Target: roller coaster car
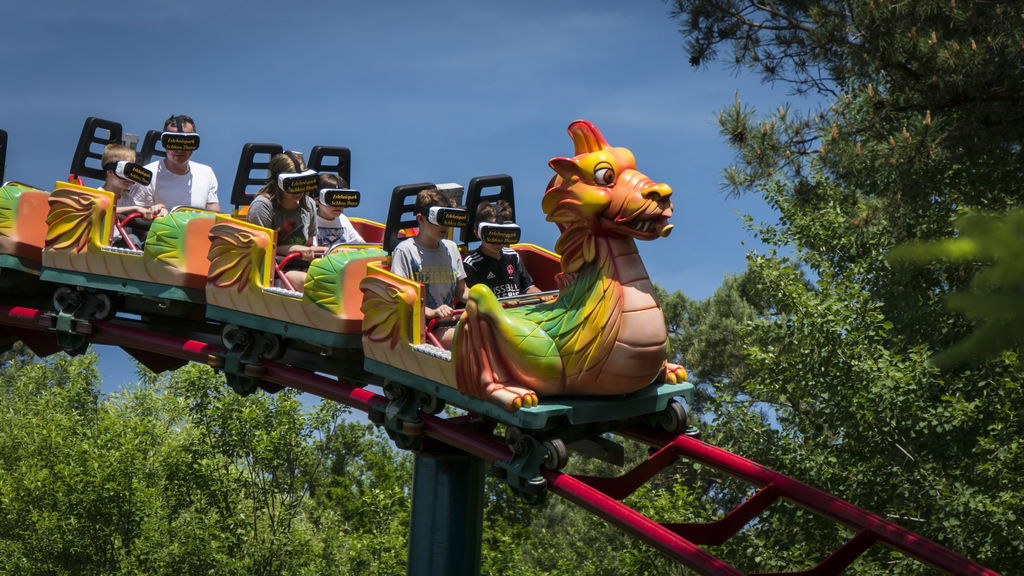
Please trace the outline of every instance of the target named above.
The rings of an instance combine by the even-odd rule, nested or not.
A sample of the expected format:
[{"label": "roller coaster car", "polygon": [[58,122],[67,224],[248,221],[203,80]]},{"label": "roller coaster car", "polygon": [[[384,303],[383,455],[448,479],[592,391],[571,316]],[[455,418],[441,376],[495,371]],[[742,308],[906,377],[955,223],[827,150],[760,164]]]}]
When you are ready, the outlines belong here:
[{"label": "roller coaster car", "polygon": [[[276,259],[276,232],[247,222],[242,218],[254,196],[248,188],[265,184],[270,157],[283,151],[279,144],[250,143],[244,145],[232,191],[233,217],[220,215],[210,232],[211,242],[208,257],[210,264],[209,280],[206,286],[207,318],[224,323],[222,338],[228,354],[214,363],[232,375],[258,375],[260,359],[284,359],[285,363],[308,367],[315,364],[317,371],[345,375],[355,381],[366,381],[367,377],[362,371],[360,293],[358,286],[369,261],[378,260],[385,254],[377,244],[330,246],[323,256],[310,262],[304,285],[298,290],[274,286],[275,277],[280,277],[282,265]],[[309,168],[322,172],[333,172],[348,180],[350,176],[348,148],[315,146],[310,153]],[[383,237],[383,225],[366,220],[352,219],[367,240]],[[252,384],[229,378],[235,389],[252,390]]]},{"label": "roller coaster car", "polygon": [[41,263],[41,255],[46,232],[45,222],[48,209],[48,193],[30,186],[12,181],[0,187],[0,269],[13,270],[36,276],[40,275]]},{"label": "roller coaster car", "polygon": [[[447,402],[505,425],[510,446],[517,450],[517,467],[529,461],[557,467],[564,463],[566,443],[585,442],[601,445],[599,433],[642,420],[679,432],[686,428],[686,414],[676,396],[690,397],[692,389],[682,368],[665,362],[666,329],[633,239],[650,240],[667,233],[671,206],[668,185],[656,185],[637,171],[629,151],[607,146],[596,127],[579,121],[569,128],[578,149],[576,158],[551,160],[557,174],[545,196],[544,211],[562,229],[561,258],[538,247],[515,245],[540,289],[561,287],[556,300],[537,304],[535,294],[500,303],[485,285],[473,287],[450,351],[427,343],[421,284],[391,273],[387,261],[369,264],[362,284],[364,320],[363,343],[367,370],[389,380],[385,390],[392,402],[384,423],[397,442],[414,442],[419,412],[435,412]],[[383,247],[390,253],[398,243],[399,231],[413,226],[414,197],[430,183],[396,187],[392,195]],[[474,216],[476,202],[504,198],[514,207],[511,179],[502,174],[472,181],[467,205]],[[482,193],[484,189],[497,187],[497,193]],[[469,240],[469,224],[461,237]]]},{"label": "roller coaster car", "polygon": [[110,241],[115,215],[116,199],[114,193],[58,181],[48,199],[49,209],[46,219],[47,230],[42,257],[43,269],[42,278],[57,283],[156,299],[176,301],[199,305],[203,305],[208,263],[205,256],[209,245],[209,232],[214,222],[215,213],[200,209],[179,207],[167,215],[153,220],[144,248],[140,250],[112,247]]},{"label": "roller coaster car", "polygon": [[[40,255],[45,234],[46,192],[29,185],[16,182],[8,182],[4,180],[8,133],[0,128],[0,189],[0,269],[14,270],[37,276],[40,270]],[[18,226],[18,222],[34,223],[34,226]]]},{"label": "roller coaster car", "polygon": [[39,280],[41,268],[41,253],[46,232],[45,223],[48,193],[33,186],[17,182],[3,181],[8,137],[7,132],[0,129],[0,287],[8,294],[17,295],[14,304],[25,305],[40,295],[47,295],[52,288],[45,287]]},{"label": "roller coaster car", "polygon": [[[24,273],[39,277],[42,270],[42,253],[46,239],[50,194],[35,187],[15,182],[8,182],[0,190],[0,267],[8,272],[5,276],[9,278],[12,272]],[[72,173],[76,172],[75,166],[84,166],[87,160],[94,159],[98,162],[101,154],[90,149],[92,143],[103,145],[120,140],[122,135],[121,124],[89,117],[86,122],[72,165]],[[0,130],[0,175],[6,155],[7,134]],[[103,179],[103,171],[98,168],[92,170],[83,168],[81,172]],[[37,291],[23,292],[24,297],[36,295]]]},{"label": "roller coaster car", "polygon": [[[45,217],[45,238],[41,256],[43,280],[62,285],[54,291],[53,302],[58,313],[70,313],[80,320],[110,318],[119,310],[140,314],[155,313],[166,318],[180,318],[194,322],[203,320],[209,237],[215,214],[206,210],[180,207],[165,216],[152,221],[143,250],[112,247],[110,243],[112,230],[116,224],[116,196],[110,192],[69,182],[57,182],[53,191],[47,196],[48,207]],[[115,122],[91,117],[86,120],[72,163],[72,177],[80,180],[82,176],[103,181],[106,172],[98,166],[104,145],[121,140],[122,126]]]},{"label": "roller coaster car", "polygon": [[[367,263],[381,258],[384,253],[378,246],[336,246],[310,263],[302,292],[275,287],[273,283],[276,247],[274,231],[226,216],[218,216],[216,224],[210,231],[211,243],[209,252],[210,272],[206,288],[207,316],[225,323],[311,344],[327,349],[359,348],[363,315],[360,309],[361,295],[357,285],[365,274]],[[238,333],[233,336],[227,331],[224,342],[229,349],[236,346]]]}]

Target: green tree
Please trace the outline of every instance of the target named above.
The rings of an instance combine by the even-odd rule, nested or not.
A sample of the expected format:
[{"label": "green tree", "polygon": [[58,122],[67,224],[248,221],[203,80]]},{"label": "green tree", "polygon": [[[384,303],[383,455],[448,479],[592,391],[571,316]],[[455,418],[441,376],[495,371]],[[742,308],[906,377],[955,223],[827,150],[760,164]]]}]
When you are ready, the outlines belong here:
[{"label": "green tree", "polygon": [[348,419],[344,407],[328,402],[306,407],[294,391],[238,397],[207,367],[191,364],[164,378],[142,373],[140,385],[107,397],[99,393],[93,354],[70,358],[60,354],[40,363],[18,355],[6,361],[0,378],[0,574],[351,574],[404,572],[407,497],[410,480],[407,457],[397,454],[380,432]]},{"label": "green tree", "polygon": [[1024,241],[1024,210],[1016,209],[1003,216],[976,213],[963,216],[957,222],[957,237],[929,242],[908,243],[894,249],[890,259],[896,262],[913,262],[926,265],[941,263],[986,264],[966,286],[948,295],[947,300],[949,307],[975,322],[978,327],[972,334],[952,348],[939,354],[935,359],[937,364],[947,366],[972,359],[993,357],[1009,349],[1019,350],[1024,340]]},{"label": "green tree", "polygon": [[[736,165],[725,172],[730,193],[759,193],[779,214],[776,222],[750,224],[772,251],[752,256],[739,293],[757,314],[736,331],[745,355],[730,355],[728,372],[719,368],[721,357],[708,355],[696,326],[684,323],[678,351],[699,377],[701,363],[716,367],[701,385],[709,385],[706,432],[711,441],[850,500],[995,569],[1007,572],[1024,563],[1022,522],[1024,489],[1016,479],[1023,473],[1021,365],[1015,352],[937,372],[927,360],[968,335],[974,315],[964,319],[943,306],[948,295],[966,289],[980,262],[936,262],[928,267],[891,263],[888,252],[907,241],[949,238],[960,215],[980,210],[999,213],[1021,203],[1023,189],[1018,176],[1024,123],[1018,104],[1024,94],[1023,5],[1013,2],[775,0],[761,3],[734,0],[676,0],[672,3],[693,64],[701,67],[722,60],[814,98],[806,111],[788,105],[763,117],[738,99],[719,116],[722,132],[738,153]],[[839,536],[833,531],[812,528],[785,510],[766,517],[742,536],[774,549],[783,563],[805,565]],[[924,568],[877,552],[855,566],[855,573],[918,573]],[[759,561],[738,548],[724,551],[739,563]],[[760,558],[761,567],[775,568],[774,560]]]}]

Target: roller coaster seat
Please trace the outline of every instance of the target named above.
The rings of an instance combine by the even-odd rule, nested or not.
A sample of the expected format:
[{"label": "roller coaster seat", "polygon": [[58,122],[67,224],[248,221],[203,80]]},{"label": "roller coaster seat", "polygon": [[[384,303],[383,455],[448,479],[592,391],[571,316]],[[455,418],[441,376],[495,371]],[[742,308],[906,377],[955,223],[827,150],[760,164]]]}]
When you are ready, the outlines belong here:
[{"label": "roller coaster seat", "polygon": [[385,234],[385,226],[379,223],[366,219],[354,217],[349,217],[350,222],[363,239],[368,243],[375,244],[382,244]]}]

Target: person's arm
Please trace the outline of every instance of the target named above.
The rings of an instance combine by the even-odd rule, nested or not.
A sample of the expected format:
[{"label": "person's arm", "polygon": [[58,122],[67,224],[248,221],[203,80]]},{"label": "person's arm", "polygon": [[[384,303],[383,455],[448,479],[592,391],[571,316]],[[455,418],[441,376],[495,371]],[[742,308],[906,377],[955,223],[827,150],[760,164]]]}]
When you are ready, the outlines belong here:
[{"label": "person's arm", "polygon": [[152,219],[161,215],[158,211],[163,208],[161,204],[153,207],[136,206],[121,206],[116,208],[116,214],[123,215],[134,213],[139,213],[145,219]]},{"label": "person's arm", "polygon": [[[257,196],[250,204],[246,218],[247,222],[266,228],[273,229],[275,225],[273,221],[274,217],[273,208],[270,202],[263,196]],[[276,248],[276,255],[283,256],[293,251],[298,251],[302,254],[301,245],[283,244],[279,243]],[[306,254],[303,254],[303,258],[306,259]]]},{"label": "person's arm", "polygon": [[457,246],[454,242],[448,241],[449,250],[452,256],[456,281],[455,299],[463,304],[468,301],[468,287],[466,281],[467,275],[461,255]]},{"label": "person's arm", "polygon": [[463,261],[464,270],[466,275],[465,281],[467,285],[467,289],[481,282],[482,280],[479,273],[470,261],[476,252],[472,252]]},{"label": "person's arm", "polygon": [[126,196],[132,205],[143,207],[154,207],[153,194],[153,181],[151,184],[146,186],[138,184],[134,184],[126,191]]},{"label": "person's arm", "polygon": [[357,230],[345,214],[341,213],[338,218],[342,231],[342,240],[346,243],[365,243],[366,241]]},{"label": "person's arm", "polygon": [[346,239],[346,243],[361,244],[366,243],[366,241],[356,229],[350,223],[347,231],[349,235]]},{"label": "person's arm", "polygon": [[299,253],[303,260],[311,260],[323,254],[324,251],[322,247],[307,245],[302,245],[297,244],[293,245],[278,246],[277,250],[277,254],[281,256],[285,256],[291,253]]},{"label": "person's arm", "polygon": [[262,196],[258,196],[250,203],[246,218],[247,222],[267,228],[272,227],[272,219],[273,217],[272,208],[269,202],[264,201]]},{"label": "person's arm", "polygon": [[215,174],[210,167],[210,187],[207,194],[207,198],[205,204],[205,209],[216,212],[220,212],[220,207],[218,193],[218,182]]},{"label": "person's arm", "polygon": [[312,199],[307,197],[305,200],[303,218],[307,220],[304,245],[293,245],[291,251],[300,253],[303,259],[308,261],[321,256],[325,253],[327,247],[317,245],[316,240],[318,232],[316,214],[316,207]]},{"label": "person's arm", "polygon": [[454,297],[456,301],[450,304],[443,304],[433,309],[429,308],[425,306],[425,316],[427,320],[435,319],[442,320],[447,320],[451,319],[455,310],[456,302],[460,303],[463,307],[468,300],[468,290],[464,276],[456,281]]},{"label": "person's arm", "polygon": [[395,274],[404,278],[411,279],[412,273],[408,255],[406,253],[403,244],[412,240],[410,238],[399,243],[392,252],[390,266],[390,271]]}]

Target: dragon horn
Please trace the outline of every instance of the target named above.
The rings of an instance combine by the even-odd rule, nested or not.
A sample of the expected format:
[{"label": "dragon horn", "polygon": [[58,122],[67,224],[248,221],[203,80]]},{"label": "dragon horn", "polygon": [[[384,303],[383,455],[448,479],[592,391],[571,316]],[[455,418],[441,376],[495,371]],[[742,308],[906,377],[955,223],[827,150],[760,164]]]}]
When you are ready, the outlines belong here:
[{"label": "dragon horn", "polygon": [[608,144],[601,133],[595,125],[588,121],[584,120],[576,120],[569,125],[568,130],[569,135],[573,139],[575,147],[575,155],[579,155],[599,151],[608,148]]}]

